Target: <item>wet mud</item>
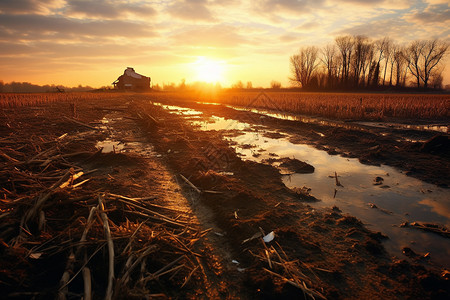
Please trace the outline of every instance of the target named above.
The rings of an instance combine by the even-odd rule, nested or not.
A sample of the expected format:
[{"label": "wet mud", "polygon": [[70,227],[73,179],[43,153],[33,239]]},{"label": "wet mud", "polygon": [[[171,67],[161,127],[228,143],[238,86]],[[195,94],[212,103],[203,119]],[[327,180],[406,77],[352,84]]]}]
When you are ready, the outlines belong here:
[{"label": "wet mud", "polygon": [[[427,264],[427,255],[405,250],[409,257],[392,258],[382,244],[387,238],[383,233],[371,231],[359,220],[335,207],[317,209],[310,206],[307,189],[302,193],[285,186],[279,165],[291,172],[312,172],[315,168],[299,159],[288,159],[272,155],[275,165],[242,159],[224,132],[199,130],[181,114],[170,112],[170,108],[151,104],[151,96],[134,95],[100,102],[80,104],[78,108],[79,120],[94,127],[107,127],[79,137],[76,141],[60,149],[61,153],[86,152],[65,162],[89,170],[96,170],[82,191],[76,190],[57,196],[71,205],[47,207],[46,214],[54,216],[46,230],[31,232],[33,242],[44,243],[59,235],[66,238],[68,227],[81,233],[83,227],[71,227],[77,218],[59,218],[55,216],[88,216],[87,200],[99,193],[126,195],[132,198],[151,198],[146,205],[160,206],[159,212],[174,221],[185,221],[191,227],[162,236],[160,241],[153,240],[159,249],[148,256],[147,264],[139,267],[143,274],[154,274],[184,254],[179,273],[174,271],[131,292],[119,285],[114,295],[119,298],[143,298],[147,297],[174,298],[307,299],[353,299],[370,298],[409,299],[445,299],[450,295],[448,271],[441,267]],[[289,121],[251,115],[226,108],[190,103],[191,107],[201,112],[200,117],[231,117],[252,126],[261,125],[297,134],[298,141],[354,157],[371,164],[384,163],[398,166],[413,176],[442,185],[448,185],[450,179],[444,175],[449,163],[445,151],[420,151],[423,144],[400,142],[372,133],[312,125],[301,125]],[[12,240],[21,221],[4,214],[15,208],[19,194],[27,193],[27,185],[16,185],[16,195],[10,179],[2,188],[2,230],[13,229],[2,237],[0,288],[12,297],[44,299],[55,295],[70,251],[57,243],[58,252],[41,260],[31,258],[25,254],[33,247],[25,243],[13,246]],[[38,144],[39,136],[45,142],[67,133],[78,135],[88,127],[54,118],[55,113],[71,115],[55,103],[35,110],[5,111],[0,127],[2,138],[2,176],[6,178],[11,159],[24,160],[43,151],[32,146],[8,147],[8,139],[16,135]],[[127,205],[111,204],[108,214],[112,224],[118,228],[132,221],[136,226],[155,214],[140,216],[145,210],[135,210],[134,218],[123,212],[131,209]],[[91,262],[93,271],[106,277],[104,259],[99,257]],[[94,283],[95,295],[103,296],[107,279],[99,279]],[[71,289],[79,295],[83,289],[81,280],[76,280]],[[152,236],[161,228],[155,225],[143,233]],[[184,242],[177,250],[169,247],[182,237]],[[145,235],[140,235],[137,244],[148,246]],[[126,264],[126,257],[119,257],[117,269]],[[273,240],[266,242],[262,238],[273,232]],[[428,167],[424,161],[431,158],[437,158]],[[30,197],[24,204],[30,206],[34,198]],[[440,177],[430,171],[440,170]],[[138,283],[139,277],[137,272],[133,277]],[[414,169],[407,165],[414,160]],[[272,139],[284,136],[272,134]],[[92,239],[104,239],[101,234]],[[104,258],[109,254],[102,250]]]}]

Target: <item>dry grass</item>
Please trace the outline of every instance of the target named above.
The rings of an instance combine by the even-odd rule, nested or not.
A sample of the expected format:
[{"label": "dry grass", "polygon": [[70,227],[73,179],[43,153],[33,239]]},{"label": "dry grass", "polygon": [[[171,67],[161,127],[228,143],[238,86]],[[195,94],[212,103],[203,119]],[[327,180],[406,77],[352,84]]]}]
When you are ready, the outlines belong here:
[{"label": "dry grass", "polygon": [[[279,113],[317,116],[336,119],[362,120],[387,120],[394,118],[418,120],[426,120],[447,121],[450,116],[450,95],[412,94],[368,94],[346,93],[312,93],[261,91],[236,91],[224,90],[222,91],[204,93],[200,92],[159,92],[150,94],[153,101],[173,100],[211,102],[220,103],[234,106],[272,110]],[[0,94],[0,108],[8,108],[35,105],[51,102],[61,102],[76,103],[83,100],[111,98],[112,93],[65,93],[19,94]]]},{"label": "dry grass", "polygon": [[169,101],[173,100],[211,102],[247,108],[257,108],[270,110],[283,114],[294,114],[325,117],[334,119],[363,120],[388,120],[394,118],[399,119],[445,121],[450,117],[450,95],[414,94],[384,94],[332,93],[310,93],[271,91],[235,91],[225,90],[220,92],[211,93],[191,92],[176,92],[152,93],[150,98],[154,101]]},{"label": "dry grass", "polygon": [[54,102],[64,102],[75,103],[79,101],[85,100],[100,99],[111,98],[111,93],[95,93],[79,92],[77,93],[6,93],[0,94],[0,108],[11,108],[25,106],[31,106]]},{"label": "dry grass", "polygon": [[263,94],[256,92],[227,92],[222,94],[218,100],[223,103],[239,106],[268,109],[280,112],[318,116],[337,119],[359,119],[384,120],[389,118],[443,120],[448,119],[450,114],[450,95],[396,94],[364,94],[342,93],[305,93],[283,92],[266,92]]}]

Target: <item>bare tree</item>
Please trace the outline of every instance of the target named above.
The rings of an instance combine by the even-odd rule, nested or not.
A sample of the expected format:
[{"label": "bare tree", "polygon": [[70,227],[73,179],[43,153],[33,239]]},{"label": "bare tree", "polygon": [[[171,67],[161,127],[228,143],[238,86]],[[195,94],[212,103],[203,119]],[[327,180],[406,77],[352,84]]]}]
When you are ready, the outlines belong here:
[{"label": "bare tree", "polygon": [[420,63],[419,61],[421,56],[422,50],[424,47],[424,42],[422,41],[415,41],[410,44],[410,45],[407,49],[407,50],[404,57],[408,64],[408,68],[411,74],[415,77],[417,86],[419,89],[420,85]]},{"label": "bare tree", "polygon": [[242,81],[240,80],[238,81],[230,86],[232,87],[230,88],[235,89],[243,89],[244,87],[244,85]]},{"label": "bare tree", "polygon": [[319,51],[317,47],[311,46],[312,47],[301,48],[298,54],[291,56],[290,60],[291,66],[291,71],[293,76],[290,80],[304,87],[308,87],[313,74],[318,65],[318,51]]},{"label": "bare tree", "polygon": [[422,72],[419,73],[422,80],[424,84],[424,88],[428,88],[428,83],[434,69],[440,62],[447,52],[449,45],[446,43],[440,41],[436,39],[434,40],[426,41],[422,52],[423,62]]},{"label": "bare tree", "polygon": [[[373,43],[369,43],[364,47],[366,47],[365,52],[365,61],[364,59],[363,64],[362,74],[363,86],[365,83],[366,73],[370,72],[369,71],[369,69],[374,57],[374,45]],[[367,74],[367,85],[369,85],[370,84],[369,79]]]},{"label": "bare tree", "polygon": [[274,89],[280,89],[281,87],[281,83],[278,81],[272,80],[270,84],[271,88]]},{"label": "bare tree", "polygon": [[423,41],[416,41],[412,42],[407,51],[406,55],[404,56],[408,63],[408,68],[410,72],[416,79],[417,87],[420,87],[420,83],[423,82],[423,87],[428,89],[428,83],[432,74],[434,69],[438,66],[447,52],[449,47],[448,43],[444,42],[434,39],[435,40]]},{"label": "bare tree", "polygon": [[337,55],[336,46],[333,44],[327,44],[322,50],[322,56],[321,60],[326,69],[327,77],[327,83],[328,87],[333,87],[335,78],[338,76],[337,69]]},{"label": "bare tree", "polygon": [[352,57],[353,45],[353,40],[351,36],[340,36],[335,39],[336,43],[340,52],[342,61],[342,75],[341,77],[342,83],[348,83],[349,74],[351,58]]},{"label": "bare tree", "polygon": [[396,57],[398,52],[401,51],[401,47],[398,45],[394,43],[392,43],[390,54],[389,70],[390,70],[389,82],[389,86],[392,86],[393,80],[394,70],[394,66],[396,63]]},{"label": "bare tree", "polygon": [[436,69],[432,71],[429,82],[430,82],[429,85],[430,86],[435,89],[442,89],[443,87],[443,81],[442,70],[440,69]]},{"label": "bare tree", "polygon": [[402,84],[402,80],[406,75],[406,71],[405,64],[406,66],[405,53],[405,49],[399,46],[396,46],[394,52],[392,62],[393,60],[393,65],[392,69],[394,69],[394,73],[396,77],[396,81],[395,85],[398,87],[404,85]]},{"label": "bare tree", "polygon": [[352,67],[354,79],[355,86],[360,86],[360,82],[363,86],[365,82],[365,71],[367,67],[366,61],[373,56],[371,52],[372,52],[372,45],[367,37],[363,36],[356,36],[353,38],[354,44],[354,53],[352,61]]},{"label": "bare tree", "polygon": [[371,83],[373,86],[377,86],[379,81],[379,76],[380,72],[379,72],[381,65],[381,61],[385,58],[386,52],[386,50],[389,46],[390,41],[388,37],[383,37],[385,38],[375,41],[375,48],[378,53],[378,58],[375,64],[372,63],[371,68],[373,70],[371,79]]},{"label": "bare tree", "polygon": [[392,41],[388,38],[385,38],[384,46],[385,48],[383,52],[384,59],[385,63],[384,66],[383,81],[383,85],[385,85],[387,70],[388,65],[390,61],[392,58],[392,49],[393,45]]}]

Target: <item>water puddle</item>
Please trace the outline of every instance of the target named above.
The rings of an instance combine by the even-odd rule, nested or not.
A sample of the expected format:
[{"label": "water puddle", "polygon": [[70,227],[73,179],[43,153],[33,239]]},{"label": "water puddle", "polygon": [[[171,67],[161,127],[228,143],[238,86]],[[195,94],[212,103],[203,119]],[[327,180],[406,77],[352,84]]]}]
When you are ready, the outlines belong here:
[{"label": "water puddle", "polygon": [[[103,118],[101,121],[101,125],[97,126],[101,130],[108,132],[108,137],[104,140],[97,142],[96,146],[98,149],[102,149],[101,153],[134,153],[146,158],[158,156],[158,154],[154,150],[153,146],[147,142],[143,141],[131,140],[127,140],[119,137],[124,135],[124,132],[119,133],[113,130],[113,124],[124,120],[122,117],[117,117],[113,112]],[[133,136],[133,132],[125,132],[125,136]]]},{"label": "water puddle", "polygon": [[239,122],[236,121],[231,119],[226,119],[222,117],[213,116],[207,121],[195,121],[191,124],[198,127],[202,130],[218,130],[216,131],[223,130],[246,130],[251,128],[251,125],[247,123]]},{"label": "water puddle", "polygon": [[[433,233],[421,231],[416,229],[399,227],[404,222],[418,222],[438,224],[450,228],[450,190],[441,188],[407,176],[393,168],[388,166],[372,166],[361,164],[357,159],[347,158],[336,155],[330,155],[326,152],[307,145],[290,143],[288,135],[261,127],[213,116],[206,121],[192,121],[192,124],[203,130],[223,130],[231,132],[225,138],[233,142],[233,146],[243,159],[266,163],[268,158],[293,158],[306,162],[315,167],[314,174],[293,174],[284,176],[283,180],[288,188],[299,188],[306,187],[311,189],[310,194],[322,201],[309,204],[316,208],[338,206],[344,213],[348,213],[362,220],[370,230],[380,231],[390,237],[385,243],[386,249],[399,258],[406,258],[401,252],[402,247],[408,247],[421,254],[430,253],[431,260],[445,267],[450,268],[450,240]],[[342,186],[336,186],[335,171]],[[271,137],[276,135],[285,136],[280,138]],[[231,131],[239,130],[239,135]]]},{"label": "water puddle", "polygon": [[163,108],[169,112],[174,114],[186,116],[198,116],[203,114],[203,112],[194,110],[189,108],[182,107],[173,105],[168,105],[157,102],[152,102],[153,105],[159,106]]},{"label": "water puddle", "polygon": [[447,133],[448,131],[448,127],[447,125],[439,124],[430,124],[426,125],[408,124],[394,123],[384,122],[383,123],[377,122],[356,122],[357,124],[361,124],[361,125],[379,128],[400,129],[406,130],[427,131],[434,131],[443,133]]},{"label": "water puddle", "polygon": [[98,149],[102,148],[102,153],[112,153],[110,152],[116,153],[120,153],[124,148],[124,144],[120,143],[122,142],[112,140],[110,139],[105,139],[105,140],[97,142],[96,146]]},{"label": "water puddle", "polygon": [[308,123],[338,127],[349,129],[368,130],[360,126],[361,125],[372,128],[412,130],[419,131],[433,131],[443,133],[448,133],[448,125],[440,124],[427,124],[423,125],[413,124],[407,124],[384,122],[358,122],[352,121],[346,122],[318,117],[314,117],[282,112],[273,111],[255,108],[245,108],[227,105],[225,106],[240,111],[247,111],[268,116],[275,118],[284,120],[299,121],[304,123]]}]

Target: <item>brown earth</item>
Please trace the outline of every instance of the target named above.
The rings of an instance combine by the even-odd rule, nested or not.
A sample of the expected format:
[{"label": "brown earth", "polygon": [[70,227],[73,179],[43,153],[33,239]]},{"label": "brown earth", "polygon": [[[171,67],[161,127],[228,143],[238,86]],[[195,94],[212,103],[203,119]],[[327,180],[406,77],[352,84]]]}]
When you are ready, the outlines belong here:
[{"label": "brown earth", "polygon": [[[316,210],[306,204],[307,196],[289,190],[282,182],[280,172],[273,166],[242,160],[220,134],[196,130],[181,117],[149,104],[148,96],[130,95],[106,100],[76,103],[76,114],[67,102],[16,109],[2,109],[0,149],[1,207],[0,290],[11,298],[30,299],[45,299],[56,296],[67,263],[86,224],[90,210],[103,194],[107,208],[99,210],[108,215],[114,242],[115,257],[114,296],[118,298],[232,298],[256,299],[328,298],[447,299],[450,295],[448,271],[426,268],[420,263],[391,259],[382,246],[383,234],[370,232],[356,218],[344,214],[336,207],[321,211]],[[265,125],[304,137],[302,141],[360,157],[372,163],[404,164],[414,157],[417,163],[411,175],[448,186],[448,178],[433,176],[431,171],[448,167],[448,153],[429,153],[414,145],[387,142],[375,134],[337,128],[320,127],[269,118],[263,119]],[[94,298],[103,297],[107,286],[108,256],[101,224],[95,222],[86,248],[99,251],[87,265],[92,269]],[[46,217],[46,226],[39,226],[39,216],[33,214],[24,224],[20,219],[36,206],[38,200],[68,167],[87,172],[97,170],[85,176],[90,180],[77,189],[71,181],[71,188],[52,190],[50,198],[40,209]],[[196,109],[249,122],[256,118],[245,112],[190,103]],[[94,145],[108,137],[134,146],[129,151],[125,149],[110,153],[100,153]],[[68,298],[83,296],[83,280],[73,274],[82,267],[82,255],[77,257],[70,274],[76,279],[69,286]],[[130,283],[124,280],[127,259],[140,256],[145,248],[151,250],[131,277]],[[30,165],[31,158],[53,147],[59,156],[46,165]],[[113,197],[114,193],[140,200],[139,208],[132,210],[130,200],[125,204]],[[141,275],[160,274],[166,271],[173,271],[142,284]],[[380,145],[380,153],[363,157],[368,148]],[[274,231],[275,239],[267,243],[260,237]],[[441,163],[429,167],[423,161],[431,157]],[[144,224],[134,240],[131,236],[139,224]],[[59,138],[66,132],[69,138],[67,142]],[[126,251],[129,239],[134,251]],[[87,126],[106,126],[101,131]],[[42,253],[41,257],[30,256],[30,253]],[[314,131],[326,133],[322,139]],[[109,123],[100,122],[105,115]]]}]

